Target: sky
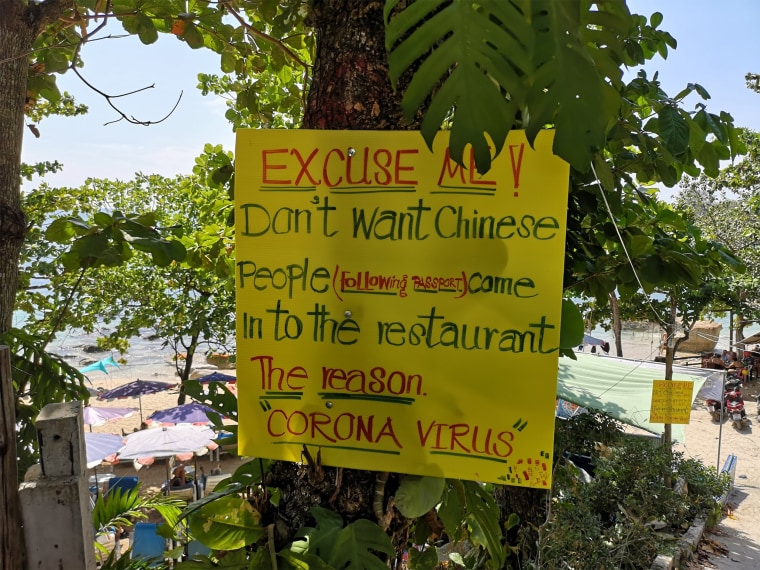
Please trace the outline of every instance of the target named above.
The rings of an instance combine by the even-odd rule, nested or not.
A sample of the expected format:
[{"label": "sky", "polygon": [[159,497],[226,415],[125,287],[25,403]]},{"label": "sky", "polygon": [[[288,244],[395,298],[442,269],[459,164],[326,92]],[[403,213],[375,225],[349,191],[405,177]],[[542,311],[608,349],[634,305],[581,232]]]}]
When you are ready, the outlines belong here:
[{"label": "sky", "polygon": [[[178,107],[164,122],[148,127],[126,123],[104,124],[119,118],[105,99],[88,88],[71,71],[57,78],[60,87],[91,108],[87,116],[82,117],[45,119],[38,126],[41,136],[36,139],[28,129],[24,133],[23,160],[28,163],[57,160],[64,165],[64,171],[44,178],[52,186],[79,186],[89,177],[128,180],[137,172],[170,176],[190,173],[194,162],[206,143],[221,144],[228,150],[234,150],[234,134],[224,115],[226,108],[223,100],[214,95],[204,96],[196,89],[198,73],[218,73],[220,57],[207,50],[192,50],[174,37],[161,36],[156,44],[144,46],[134,37],[108,39],[89,43],[81,52],[86,66],[81,70],[86,80],[108,95],[117,95],[154,85],[141,93],[114,100],[126,113],[144,121],[156,121],[168,114],[182,92]],[[665,61],[658,57],[645,67],[649,76],[659,70],[662,86],[668,94],[675,95],[689,82],[701,84],[712,96],[706,107],[711,112],[729,111],[737,125],[760,131],[760,95],[745,88],[745,73],[760,72],[760,0],[628,0],[632,12],[648,16],[658,10],[665,18],[660,28],[669,31],[679,43]],[[700,100],[692,94],[684,103],[691,110]],[[115,27],[110,34],[117,35],[121,31]],[[36,186],[36,182],[25,184],[25,188]]]}]

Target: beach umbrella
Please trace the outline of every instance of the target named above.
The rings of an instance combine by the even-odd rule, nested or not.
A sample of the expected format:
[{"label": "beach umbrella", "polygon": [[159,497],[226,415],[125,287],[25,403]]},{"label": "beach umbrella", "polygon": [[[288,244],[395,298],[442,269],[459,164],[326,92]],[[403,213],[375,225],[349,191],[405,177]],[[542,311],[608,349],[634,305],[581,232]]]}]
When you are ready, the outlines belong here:
[{"label": "beach umbrella", "polygon": [[237,379],[236,376],[234,376],[218,372],[214,372],[203,376],[196,379],[195,380],[201,383],[217,382],[230,383],[235,383]]},{"label": "beach umbrella", "polygon": [[141,424],[143,420],[141,397],[145,395],[157,393],[168,390],[175,387],[177,385],[164,382],[141,380],[139,379],[106,391],[99,392],[98,399],[103,400],[121,399],[131,397],[137,397],[139,401],[139,407]]},{"label": "beach umbrella", "polygon": [[214,441],[216,436],[215,432],[208,427],[191,425],[179,425],[167,427],[143,429],[128,435],[124,438],[124,444],[117,455],[120,460],[135,459],[144,464],[150,464],[151,459],[165,458],[175,456],[181,460],[186,460],[195,455],[203,455],[211,449],[216,449],[217,445]]},{"label": "beach umbrella", "polygon": [[108,374],[107,366],[119,367],[118,363],[114,359],[112,355],[106,358],[96,362],[90,364],[78,370],[79,372],[84,373],[95,371],[101,371]]},{"label": "beach umbrella", "polygon": [[117,452],[124,446],[124,438],[118,435],[97,433],[85,433],[87,469],[96,467],[104,460],[113,461]]},{"label": "beach umbrella", "polygon": [[220,418],[220,414],[208,406],[203,404],[193,402],[168,409],[156,411],[147,418],[147,422],[154,422],[164,424],[178,424],[182,423],[201,424],[212,423],[207,414],[212,414]]},{"label": "beach umbrella", "polygon": [[[150,428],[131,433],[124,440],[124,444],[117,456],[119,460],[133,460],[142,465],[151,465],[155,459],[166,459],[175,456],[182,461],[187,461],[195,455],[203,455],[218,447],[214,440],[217,434],[208,427],[191,425],[180,425],[172,427]],[[166,461],[166,479],[169,480],[169,462]]]},{"label": "beach umbrella", "polygon": [[85,406],[83,409],[83,419],[85,424],[90,425],[90,430],[92,430],[92,426],[98,426],[103,425],[109,421],[129,417],[139,410],[135,408],[116,408]]}]

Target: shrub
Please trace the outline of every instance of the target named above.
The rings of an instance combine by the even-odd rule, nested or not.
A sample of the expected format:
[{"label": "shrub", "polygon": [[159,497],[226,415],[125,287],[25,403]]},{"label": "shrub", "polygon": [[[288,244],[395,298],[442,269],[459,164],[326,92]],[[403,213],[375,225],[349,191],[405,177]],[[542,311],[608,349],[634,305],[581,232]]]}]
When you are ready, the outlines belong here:
[{"label": "shrub", "polygon": [[[539,567],[549,569],[595,568],[602,569],[628,569],[649,568],[653,559],[669,541],[676,540],[697,517],[707,517],[715,510],[716,499],[727,490],[727,479],[695,459],[684,459],[683,454],[651,441],[638,438],[624,438],[604,455],[598,453],[593,456],[595,477],[587,484],[567,484],[573,477],[573,468],[563,461],[557,467],[556,482],[550,514],[541,531]],[[680,478],[687,482],[687,494],[683,496],[665,482],[667,473],[673,483]],[[582,428],[584,435],[589,433],[588,422],[594,418],[587,418]]]}]

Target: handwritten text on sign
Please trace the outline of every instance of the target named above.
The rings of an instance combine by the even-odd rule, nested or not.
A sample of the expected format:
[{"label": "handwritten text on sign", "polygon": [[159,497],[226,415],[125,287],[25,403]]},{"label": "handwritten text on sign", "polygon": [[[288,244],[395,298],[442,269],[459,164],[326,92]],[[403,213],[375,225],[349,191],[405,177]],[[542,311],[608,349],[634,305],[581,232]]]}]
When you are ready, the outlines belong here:
[{"label": "handwritten text on sign", "polygon": [[650,422],[655,423],[678,424],[688,424],[690,419],[691,407],[693,396],[694,381],[680,381],[654,380],[653,383],[650,413]]},{"label": "handwritten text on sign", "polygon": [[457,166],[448,155],[448,134],[439,134],[432,155],[418,132],[326,131],[248,131],[238,131],[236,158],[237,343],[241,454],[299,461],[303,447],[319,448],[325,464],[544,487],[550,482],[569,167],[551,154],[552,134],[540,133],[533,150],[522,132],[512,132],[488,175]]}]

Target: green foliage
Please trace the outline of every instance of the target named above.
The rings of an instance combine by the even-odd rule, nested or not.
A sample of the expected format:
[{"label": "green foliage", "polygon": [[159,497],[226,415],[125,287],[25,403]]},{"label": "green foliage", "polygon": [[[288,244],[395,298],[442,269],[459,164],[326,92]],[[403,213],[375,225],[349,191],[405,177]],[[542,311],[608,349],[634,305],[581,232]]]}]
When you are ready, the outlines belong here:
[{"label": "green foliage", "polygon": [[755,73],[747,73],[745,76],[746,84],[747,88],[760,94],[760,75]]},{"label": "green foliage", "polygon": [[86,269],[102,266],[120,266],[134,256],[134,250],[150,253],[154,264],[163,268],[176,261],[180,261],[185,257],[186,251],[181,242],[173,238],[165,240],[154,227],[157,218],[152,214],[124,214],[118,210],[110,214],[102,211],[94,213],[92,225],[77,217],[67,217],[54,220],[45,232],[45,237],[55,243],[71,243],[70,250],[60,258],[66,270]]},{"label": "green foliage", "polygon": [[[224,383],[216,382],[204,384],[194,381],[188,381],[184,384],[187,395],[197,402],[208,405],[225,417],[237,423],[238,417],[237,398],[227,387]],[[237,425],[223,425],[224,429],[236,434],[237,430]],[[230,444],[236,442],[236,438],[233,440],[228,440]],[[214,416],[211,420],[216,421],[218,416]],[[222,428],[222,425],[215,424],[215,427]]]},{"label": "green foliage", "polygon": [[84,376],[57,356],[44,352],[44,340],[23,330],[13,328],[0,334],[0,344],[10,347],[13,384],[16,401],[15,413],[17,429],[16,433],[18,478],[22,480],[27,469],[39,461],[38,440],[34,422],[44,406],[51,403],[80,400],[85,401],[90,397],[84,384]]},{"label": "green foliage", "polygon": [[192,535],[212,549],[223,550],[235,550],[256,542],[262,536],[263,532],[260,522],[261,516],[248,502],[237,496],[223,496],[200,507],[189,520],[189,528]]},{"label": "green foliage", "polygon": [[[705,517],[714,509],[716,498],[726,491],[727,479],[718,476],[714,468],[708,468],[694,460],[685,460],[682,454],[649,441],[627,437],[609,449],[609,455],[595,454],[596,475],[590,483],[565,487],[553,503],[551,517],[543,531],[541,559],[544,567],[549,569],[570,567],[617,568],[649,568],[654,557],[670,539],[676,538],[698,517]],[[673,479],[684,478],[689,490],[685,497],[663,483],[663,473],[671,472]]]},{"label": "green foliage", "polygon": [[290,549],[295,558],[308,563],[311,556],[319,557],[331,568],[346,568],[350,566],[370,570],[382,570],[387,567],[374,552],[390,555],[394,555],[395,551],[388,537],[378,525],[367,520],[360,519],[345,526],[339,514],[320,507],[312,507],[311,512],[316,521],[316,527],[304,527],[296,534],[304,539],[294,542]]},{"label": "green foliage", "polygon": [[134,524],[135,520],[146,519],[149,511],[156,510],[164,519],[169,527],[174,527],[178,522],[181,511],[185,504],[182,500],[161,495],[146,497],[140,495],[140,485],[128,491],[117,487],[105,496],[100,494],[94,506],[92,516],[97,536],[107,533],[112,527],[130,527]]},{"label": "green foliage", "polygon": [[575,359],[574,347],[583,342],[585,327],[583,316],[578,307],[574,302],[568,299],[562,299],[562,306],[560,336],[560,353],[573,359]]},{"label": "green foliage", "polygon": [[101,570],[166,570],[170,567],[168,563],[141,559],[133,560],[128,551],[119,555],[114,548],[101,563],[98,568]]},{"label": "green foliage", "polygon": [[33,165],[29,165],[24,163],[21,164],[21,177],[27,181],[31,181],[35,175],[41,177],[42,177],[49,173],[55,173],[61,171],[63,167],[63,165],[57,161],[49,162],[51,161],[44,161]]},{"label": "green foliage", "polygon": [[[655,13],[650,20],[630,13],[624,0],[601,3],[575,1],[527,0],[518,3],[493,0],[477,3],[465,0],[413,3],[400,9],[398,0],[385,1],[386,36],[391,76],[395,82],[409,69],[417,68],[402,101],[406,115],[412,117],[423,104],[427,105],[421,132],[430,146],[444,119],[452,112],[451,155],[461,161],[466,144],[472,144],[479,172],[489,170],[492,151],[499,153],[510,128],[525,128],[531,142],[540,130],[552,125],[556,130],[554,150],[577,170],[585,173],[600,150],[621,136],[634,135],[629,150],[647,142],[648,133],[620,128],[633,108],[649,117],[646,130],[656,132],[659,142],[645,150],[668,155],[656,167],[661,180],[672,186],[677,180],[677,167],[669,166],[671,156],[679,164],[692,164],[695,157],[709,171],[717,169],[718,160],[730,146],[734,155],[729,115],[713,116],[701,109],[693,117],[673,104],[695,90],[705,98],[709,97],[700,86],[691,86],[672,101],[651,90],[644,98],[631,97],[631,85],[623,84],[621,66],[637,66],[657,55],[664,57],[677,43],[668,33],[657,29],[663,17]],[[705,142],[707,133],[715,136],[720,142]],[[699,152],[692,156],[686,143],[693,144]],[[657,162],[646,157],[646,164]]]},{"label": "green foliage", "polygon": [[395,505],[406,518],[419,518],[432,509],[440,502],[443,491],[446,485],[446,480],[442,478],[412,475],[406,475],[402,480],[395,494]]},{"label": "green foliage", "polygon": [[[135,521],[147,518],[149,512],[155,510],[165,519],[166,525],[161,525],[160,530],[174,537],[170,529],[177,524],[180,512],[185,503],[181,500],[161,495],[150,497],[141,497],[139,493],[140,489],[139,485],[135,488],[130,490],[114,489],[106,497],[100,495],[95,504],[92,514],[96,537],[108,534],[117,529],[127,529],[133,526]],[[131,550],[121,553],[121,557],[116,558],[116,548],[109,553],[105,547],[96,541],[94,545],[104,559],[99,568],[103,570],[140,570],[144,568],[169,568],[163,561],[156,561],[132,560],[130,554]]]},{"label": "green foliage", "polygon": [[448,486],[444,493],[443,498],[438,514],[446,529],[451,542],[461,542],[468,541],[477,547],[483,548],[490,556],[492,568],[501,568],[506,558],[506,551],[502,541],[503,535],[499,523],[499,514],[498,507],[490,491],[490,486],[471,481],[447,480]]},{"label": "green foliage", "polygon": [[[611,210],[615,219],[615,224],[578,192],[570,198],[577,203],[573,216],[569,221],[568,246],[566,261],[566,285],[578,294],[605,300],[608,294],[616,290],[622,299],[635,296],[641,289],[646,295],[658,290],[696,289],[712,277],[718,278],[730,271],[743,271],[744,267],[740,260],[721,244],[706,238],[685,216],[669,205],[640,190],[630,195],[624,195]],[[582,213],[582,204],[587,204],[591,208]]]},{"label": "green foliage", "polygon": [[146,3],[138,0],[119,0],[109,3],[79,0],[61,9],[61,17],[42,31],[36,39],[30,63],[26,111],[32,117],[47,113],[45,105],[52,105],[68,114],[84,110],[71,104],[68,94],[61,95],[56,83],[56,75],[75,68],[81,73],[80,49],[85,43],[103,39],[101,22],[106,18],[120,22],[126,32],[137,36],[145,45],[156,43],[160,34],[171,34],[192,49],[209,49],[220,55],[219,66],[224,75],[200,75],[202,92],[222,94],[229,98],[227,118],[237,126],[293,126],[293,120],[301,115],[305,90],[310,82],[310,67],[314,45],[313,33],[304,25],[305,6],[298,2],[277,2],[269,0],[244,0],[240,2],[219,4],[194,2],[186,3],[173,0]]},{"label": "green foliage", "polygon": [[[151,329],[185,359],[177,359],[180,378],[187,379],[196,353],[202,346],[227,352],[226,344],[234,326],[234,263],[232,229],[232,155],[208,144],[203,155],[197,158],[194,176],[170,178],[139,175],[127,183],[93,179],[77,189],[54,189],[43,184],[24,198],[32,226],[21,260],[30,270],[23,275],[16,309],[27,313],[30,327],[49,338],[70,325],[90,333],[107,322],[115,325],[108,337],[98,342],[103,347],[124,350],[128,339]],[[125,215],[121,212],[151,212]]]},{"label": "green foliage", "polygon": [[38,123],[45,118],[52,116],[56,116],[73,117],[86,114],[88,111],[88,106],[81,104],[77,104],[73,96],[66,92],[64,92],[60,99],[54,102],[48,101],[41,101],[29,109],[27,113],[28,118]]},{"label": "green foliage", "polygon": [[757,222],[760,211],[760,163],[758,159],[760,147],[760,135],[751,131],[741,131],[741,137],[746,147],[746,152],[739,161],[722,169],[717,178],[711,180],[704,176],[683,179],[677,198],[678,206],[693,224],[699,228],[707,238],[722,243],[747,266],[745,273],[729,274],[714,285],[717,308],[730,306],[742,316],[742,320],[760,320],[757,300],[760,296],[760,260],[757,255],[757,245],[760,234],[760,226]]}]

